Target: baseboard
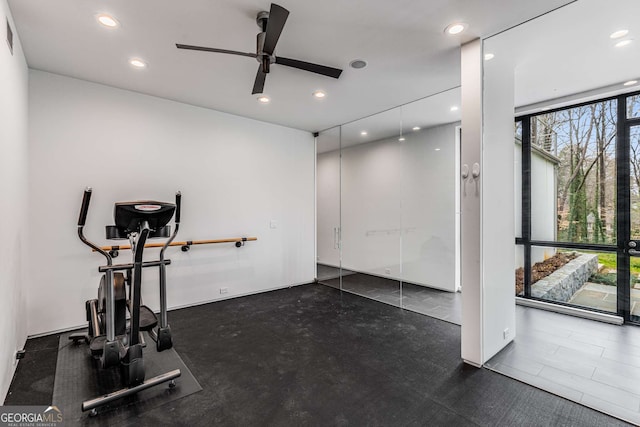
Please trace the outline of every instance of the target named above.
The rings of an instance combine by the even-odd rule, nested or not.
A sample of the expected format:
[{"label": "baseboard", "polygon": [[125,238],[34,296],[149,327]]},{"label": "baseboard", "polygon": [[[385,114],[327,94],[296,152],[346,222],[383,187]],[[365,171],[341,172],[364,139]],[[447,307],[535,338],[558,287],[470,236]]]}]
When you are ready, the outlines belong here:
[{"label": "baseboard", "polygon": [[[305,281],[291,284],[253,291],[240,294],[236,294],[219,298],[180,305],[168,307],[168,311],[176,310],[208,304],[220,301],[243,297],[284,289],[305,285],[312,284],[312,281]],[[88,324],[85,323],[78,325],[41,333],[30,335],[28,335],[27,339],[36,338],[53,335],[86,328]]]}]

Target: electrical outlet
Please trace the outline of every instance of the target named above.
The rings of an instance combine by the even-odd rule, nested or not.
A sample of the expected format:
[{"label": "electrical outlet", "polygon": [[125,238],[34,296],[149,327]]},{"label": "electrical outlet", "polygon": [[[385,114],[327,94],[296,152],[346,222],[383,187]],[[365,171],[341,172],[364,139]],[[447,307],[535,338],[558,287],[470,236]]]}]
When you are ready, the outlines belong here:
[{"label": "electrical outlet", "polygon": [[507,329],[504,329],[503,334],[503,339],[505,339],[505,340],[510,336],[510,332],[509,328],[505,328]]},{"label": "electrical outlet", "polygon": [[15,365],[17,364],[19,360],[23,359],[26,353],[27,352],[23,349],[18,349],[17,351],[16,349],[15,357],[13,361],[14,366]]},{"label": "electrical outlet", "polygon": [[226,287],[221,288],[219,290],[220,294],[224,294],[228,293],[228,288]]}]

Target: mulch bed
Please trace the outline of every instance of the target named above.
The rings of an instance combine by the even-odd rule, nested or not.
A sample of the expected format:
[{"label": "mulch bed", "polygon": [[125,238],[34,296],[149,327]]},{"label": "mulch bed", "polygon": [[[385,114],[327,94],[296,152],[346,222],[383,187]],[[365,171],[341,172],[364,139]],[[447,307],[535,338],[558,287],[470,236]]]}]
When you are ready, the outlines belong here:
[{"label": "mulch bed", "polygon": [[[555,255],[541,262],[536,263],[532,267],[532,273],[531,282],[532,284],[549,275],[572,260],[577,258],[577,254],[570,252],[560,252]],[[524,292],[524,271],[522,267],[516,270],[516,295],[522,295]]]}]

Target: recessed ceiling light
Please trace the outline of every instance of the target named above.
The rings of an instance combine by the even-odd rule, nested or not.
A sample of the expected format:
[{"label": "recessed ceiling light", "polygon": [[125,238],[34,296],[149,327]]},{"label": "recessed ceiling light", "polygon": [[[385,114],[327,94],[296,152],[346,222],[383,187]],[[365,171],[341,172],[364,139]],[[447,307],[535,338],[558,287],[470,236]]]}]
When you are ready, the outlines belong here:
[{"label": "recessed ceiling light", "polygon": [[270,102],[270,98],[269,97],[265,95],[260,95],[262,96],[257,97],[258,102],[263,103],[261,104],[266,104]]},{"label": "recessed ceiling light", "polygon": [[435,148],[434,152],[435,151],[439,151],[442,149],[438,148]]},{"label": "recessed ceiling light", "polygon": [[613,32],[609,37],[612,39],[617,39],[623,37],[627,35],[629,31],[627,29],[624,29]]},{"label": "recessed ceiling light", "polygon": [[397,140],[401,142],[405,141],[405,138],[404,137],[401,137]]},{"label": "recessed ceiling light", "polygon": [[445,28],[445,32],[448,34],[452,35],[456,35],[462,33],[466,28],[466,24],[462,23],[452,23]]},{"label": "recessed ceiling light", "polygon": [[133,58],[129,60],[130,65],[131,65],[134,67],[139,69],[146,68],[147,64],[141,59],[137,58]]},{"label": "recessed ceiling light", "polygon": [[316,98],[320,99],[326,97],[326,93],[324,91],[320,90],[315,90],[312,95]]},{"label": "recessed ceiling light", "polygon": [[367,131],[361,131],[360,134],[362,136],[367,136],[368,132],[367,134]]},{"label": "recessed ceiling light", "polygon": [[353,68],[356,69],[361,69],[366,67],[367,66],[367,62],[363,60],[359,59],[357,59],[352,61],[351,61],[349,65]]},{"label": "recessed ceiling light", "polygon": [[615,47],[621,47],[629,45],[633,40],[631,39],[625,39],[620,41],[615,44]]},{"label": "recessed ceiling light", "polygon": [[421,129],[419,126],[416,126],[412,128],[413,131],[417,131]]},{"label": "recessed ceiling light", "polygon": [[111,16],[107,14],[101,14],[97,16],[97,18],[98,22],[104,26],[110,28],[115,28],[119,26],[119,24],[117,20]]},{"label": "recessed ceiling light", "polygon": [[622,85],[627,86],[631,86],[636,84],[639,82],[636,80],[631,80],[626,82]]},{"label": "recessed ceiling light", "polygon": [[460,108],[457,106],[452,106],[450,109],[450,111],[456,111]]},{"label": "recessed ceiling light", "polygon": [[484,61],[485,59],[487,61],[492,59],[496,56],[492,53],[486,53],[484,56]]}]

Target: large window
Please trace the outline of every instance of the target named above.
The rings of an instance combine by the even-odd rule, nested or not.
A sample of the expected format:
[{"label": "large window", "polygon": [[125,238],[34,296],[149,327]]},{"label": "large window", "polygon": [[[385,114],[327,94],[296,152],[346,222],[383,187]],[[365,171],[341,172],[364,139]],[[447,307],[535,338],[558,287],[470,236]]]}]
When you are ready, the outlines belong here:
[{"label": "large window", "polygon": [[516,181],[521,199],[517,199],[517,245],[516,295],[620,315],[627,321],[640,321],[640,94],[634,93],[525,116],[517,118],[515,131],[516,149]]},{"label": "large window", "polygon": [[615,219],[616,184],[615,145],[616,126],[616,99],[538,115],[531,117],[531,156],[532,240],[615,244],[616,240]]}]

